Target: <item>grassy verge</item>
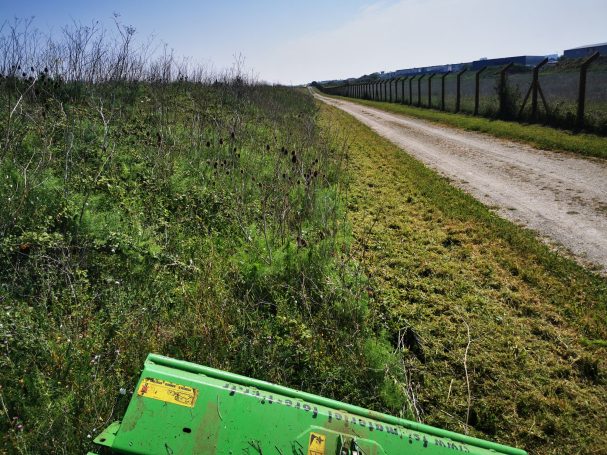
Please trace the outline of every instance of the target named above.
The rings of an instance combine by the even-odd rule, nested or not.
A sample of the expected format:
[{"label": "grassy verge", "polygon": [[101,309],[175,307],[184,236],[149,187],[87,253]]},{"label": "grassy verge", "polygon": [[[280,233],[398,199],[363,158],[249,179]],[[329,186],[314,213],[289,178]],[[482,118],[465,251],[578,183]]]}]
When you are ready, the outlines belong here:
[{"label": "grassy verge", "polygon": [[[147,353],[156,352],[396,413],[402,412],[407,396],[393,387],[404,375],[388,343],[374,333],[369,322],[365,281],[348,254],[350,234],[345,222],[344,149],[318,131],[314,101],[308,94],[281,87],[248,86],[237,80],[209,85],[185,83],[39,84],[20,99],[29,82],[7,78],[0,81],[0,311],[0,453],[85,453],[93,448],[92,438],[111,421],[121,419]],[[10,112],[20,98],[19,108]]]},{"label": "grassy verge", "polygon": [[[606,358],[607,320],[607,281],[552,252],[531,233],[491,213],[488,209],[340,110],[321,104],[323,128],[347,132],[351,181],[348,207],[354,235],[354,253],[369,278],[371,324],[390,341],[403,362],[407,390],[415,412],[426,423],[518,446],[537,454],[600,453],[607,443],[607,422],[604,417],[607,398]],[[492,125],[489,121],[377,103],[365,103],[390,110]],[[513,125],[515,131],[529,131],[542,128]]]},{"label": "grassy verge", "polygon": [[541,149],[572,152],[592,157],[607,158],[607,138],[589,134],[576,134],[566,131],[539,125],[524,124],[499,120],[495,120],[463,114],[456,114],[392,103],[339,97],[335,97],[391,112],[410,116],[471,131],[475,131],[528,144]]}]

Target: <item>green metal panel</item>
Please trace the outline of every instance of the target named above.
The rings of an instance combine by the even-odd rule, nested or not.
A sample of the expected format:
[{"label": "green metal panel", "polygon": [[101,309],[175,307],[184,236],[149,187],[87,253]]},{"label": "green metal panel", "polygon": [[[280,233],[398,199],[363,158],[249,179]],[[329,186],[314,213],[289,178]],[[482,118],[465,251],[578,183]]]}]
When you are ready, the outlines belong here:
[{"label": "green metal panel", "polygon": [[111,453],[140,454],[244,454],[357,455],[412,454],[445,455],[459,453],[525,455],[525,451],[481,440],[390,416],[303,392],[190,363],[150,354],[123,420],[110,425],[95,441]]}]

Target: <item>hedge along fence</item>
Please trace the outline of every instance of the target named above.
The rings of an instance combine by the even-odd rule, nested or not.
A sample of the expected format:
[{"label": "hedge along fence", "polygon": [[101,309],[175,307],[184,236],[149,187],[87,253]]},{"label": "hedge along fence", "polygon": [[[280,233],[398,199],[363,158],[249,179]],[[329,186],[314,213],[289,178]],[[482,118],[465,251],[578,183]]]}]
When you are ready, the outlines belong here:
[{"label": "hedge along fence", "polygon": [[607,58],[600,58],[597,53],[584,60],[564,60],[555,65],[548,65],[546,59],[534,68],[510,64],[497,67],[486,67],[476,71],[465,69],[458,72],[426,73],[402,77],[336,85],[319,85],[320,90],[328,94],[379,101],[398,103],[447,111],[526,122],[537,122],[578,131],[582,130],[607,135]]}]

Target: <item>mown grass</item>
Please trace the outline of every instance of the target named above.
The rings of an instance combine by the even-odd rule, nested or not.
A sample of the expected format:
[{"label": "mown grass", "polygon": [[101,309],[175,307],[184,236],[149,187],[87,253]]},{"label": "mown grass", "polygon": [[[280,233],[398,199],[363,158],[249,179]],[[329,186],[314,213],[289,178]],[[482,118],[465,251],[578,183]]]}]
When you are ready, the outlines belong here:
[{"label": "mown grass", "polygon": [[[403,359],[411,399],[423,421],[430,424],[491,439],[528,449],[532,454],[602,453],[607,445],[607,421],[605,417],[607,398],[607,311],[607,281],[550,250],[534,234],[496,216],[490,210],[344,112],[323,104],[321,108],[324,128],[341,131],[348,140],[351,182],[348,209],[354,235],[354,255],[362,264],[370,282],[370,317],[377,333],[383,333]],[[408,108],[374,103],[367,104],[397,111],[409,112]],[[432,111],[419,111],[434,116]]]},{"label": "mown grass", "polygon": [[456,114],[400,104],[348,98],[335,96],[342,99],[391,112],[410,116],[471,131],[486,133],[496,137],[508,139],[528,144],[534,147],[548,150],[572,152],[591,157],[607,158],[607,138],[590,134],[576,133],[551,127],[534,124],[528,124],[483,118],[460,113]]},{"label": "mown grass", "polygon": [[93,448],[92,439],[110,422],[121,418],[148,351],[159,353],[255,377],[408,417],[407,392],[394,385],[405,382],[399,358],[369,323],[366,281],[349,254],[350,232],[345,219],[346,160],[343,146],[320,132],[316,124],[317,109],[310,95],[286,88],[244,85],[239,81],[209,85],[182,83],[45,84],[6,78],[0,82],[0,268],[0,453],[83,453]]}]

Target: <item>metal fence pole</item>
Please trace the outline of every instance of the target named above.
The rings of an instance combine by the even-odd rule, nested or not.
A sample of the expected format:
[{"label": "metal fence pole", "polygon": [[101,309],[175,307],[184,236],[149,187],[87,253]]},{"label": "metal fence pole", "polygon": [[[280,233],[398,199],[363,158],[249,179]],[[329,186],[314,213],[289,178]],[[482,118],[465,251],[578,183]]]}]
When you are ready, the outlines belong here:
[{"label": "metal fence pole", "polygon": [[509,62],[505,67],[500,70],[500,84],[498,88],[499,100],[499,111],[503,116],[505,113],[506,92],[507,76],[507,71],[513,66],[513,62]]},{"label": "metal fence pole", "polygon": [[405,83],[408,78],[408,76],[405,77],[401,79],[401,104],[405,104]]},{"label": "metal fence pole", "polygon": [[596,60],[599,56],[599,52],[596,52],[583,62],[580,69],[579,90],[578,98],[577,119],[577,128],[581,129],[584,127],[585,119],[585,108],[586,86],[586,82],[587,70],[591,63]]},{"label": "metal fence pole", "polygon": [[464,68],[463,70],[457,73],[457,79],[456,98],[455,113],[459,112],[460,111],[461,103],[461,77],[467,70],[467,68]]},{"label": "metal fence pole", "polygon": [[418,80],[418,99],[417,106],[420,107],[421,107],[421,81],[425,75],[426,74],[422,74]]},{"label": "metal fence pole", "polygon": [[479,108],[480,94],[480,77],[481,73],[485,71],[488,67],[484,67],[477,71],[475,77],[475,95],[474,114],[472,115],[478,115]]},{"label": "metal fence pole", "polygon": [[428,107],[431,108],[432,106],[432,79],[435,77],[436,73],[433,73],[429,76],[428,81]]},{"label": "metal fence pole", "polygon": [[441,108],[440,108],[443,112],[445,109],[445,79],[451,72],[452,71],[448,71],[442,75],[441,80]]},{"label": "metal fence pole", "polygon": [[548,58],[546,58],[536,66],[533,71],[532,95],[532,119],[536,121],[537,115],[537,111],[538,111],[537,107],[539,86],[539,69],[543,66],[548,62]]},{"label": "metal fence pole", "polygon": [[409,95],[408,104],[411,105],[412,105],[412,83],[416,76],[414,74],[409,80]]}]

